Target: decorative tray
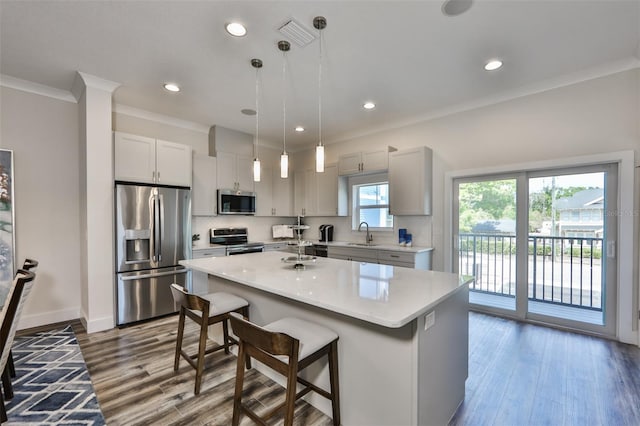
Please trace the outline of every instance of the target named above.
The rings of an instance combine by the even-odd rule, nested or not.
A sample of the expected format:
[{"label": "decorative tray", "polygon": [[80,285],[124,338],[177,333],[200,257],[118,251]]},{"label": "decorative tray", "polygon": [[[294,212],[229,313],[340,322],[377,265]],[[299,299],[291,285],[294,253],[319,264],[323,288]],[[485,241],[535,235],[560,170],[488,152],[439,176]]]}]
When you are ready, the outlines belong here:
[{"label": "decorative tray", "polygon": [[281,260],[286,263],[299,263],[309,262],[313,262],[317,261],[315,256],[304,255],[302,256],[291,256],[282,258]]},{"label": "decorative tray", "polygon": [[291,246],[304,247],[313,245],[313,242],[309,241],[299,240],[300,241],[295,240],[293,241],[289,241],[288,244],[289,245]]}]

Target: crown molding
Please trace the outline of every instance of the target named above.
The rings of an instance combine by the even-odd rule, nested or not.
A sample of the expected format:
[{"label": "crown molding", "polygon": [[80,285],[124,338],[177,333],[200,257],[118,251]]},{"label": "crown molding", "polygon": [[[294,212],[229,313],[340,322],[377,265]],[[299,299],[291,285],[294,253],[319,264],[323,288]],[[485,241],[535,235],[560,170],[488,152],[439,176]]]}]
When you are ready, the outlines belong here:
[{"label": "crown molding", "polygon": [[483,98],[424,114],[411,117],[381,126],[370,128],[366,131],[344,134],[337,138],[325,141],[325,145],[341,142],[386,131],[409,126],[459,113],[477,109],[528,96],[537,94],[556,89],[634,69],[640,69],[640,58],[632,56],[626,59],[587,69],[577,72],[546,80],[496,95]]},{"label": "crown molding", "polygon": [[153,112],[121,104],[114,104],[113,112],[120,114],[147,120],[193,131],[200,133],[209,134],[209,130],[210,126],[201,124],[186,120],[180,119],[174,117]]},{"label": "crown molding", "polygon": [[73,103],[77,103],[76,99],[70,91],[55,88],[41,84],[2,74],[0,74],[0,86],[22,91],[25,92],[39,95]]},{"label": "crown molding", "polygon": [[111,93],[120,86],[120,83],[115,82],[98,77],[78,71],[77,72],[71,90],[77,101],[79,101],[86,87],[89,87]]}]

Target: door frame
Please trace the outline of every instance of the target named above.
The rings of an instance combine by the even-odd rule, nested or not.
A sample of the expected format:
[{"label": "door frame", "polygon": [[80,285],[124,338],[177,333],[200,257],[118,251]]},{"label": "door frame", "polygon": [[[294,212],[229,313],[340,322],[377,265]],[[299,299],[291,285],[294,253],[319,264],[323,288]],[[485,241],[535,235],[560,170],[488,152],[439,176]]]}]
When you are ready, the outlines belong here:
[{"label": "door frame", "polygon": [[444,234],[443,249],[444,271],[453,271],[453,182],[456,178],[504,174],[525,170],[530,172],[538,170],[573,167],[607,163],[618,163],[618,195],[617,206],[611,206],[611,211],[618,215],[618,229],[615,237],[617,256],[617,298],[616,339],[625,343],[640,345],[640,334],[638,330],[640,326],[639,310],[640,302],[640,292],[638,280],[638,264],[640,260],[638,253],[638,223],[637,210],[634,210],[634,202],[638,195],[631,196],[623,194],[637,194],[636,188],[635,152],[631,150],[589,155],[488,167],[454,170],[445,172],[444,193]]}]

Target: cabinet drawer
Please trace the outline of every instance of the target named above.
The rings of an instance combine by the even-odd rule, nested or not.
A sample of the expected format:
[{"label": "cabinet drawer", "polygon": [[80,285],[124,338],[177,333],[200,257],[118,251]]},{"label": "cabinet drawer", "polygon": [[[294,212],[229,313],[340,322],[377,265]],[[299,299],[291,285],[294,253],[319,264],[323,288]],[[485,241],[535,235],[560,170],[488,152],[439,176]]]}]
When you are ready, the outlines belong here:
[{"label": "cabinet drawer", "polygon": [[391,251],[380,250],[378,253],[378,259],[380,263],[397,265],[398,266],[408,266],[413,267],[415,260],[415,254],[411,253]]},{"label": "cabinet drawer", "polygon": [[265,244],[264,249],[264,251],[288,251],[288,244],[283,242],[284,243]]},{"label": "cabinet drawer", "polygon": [[192,255],[192,259],[211,257],[222,257],[226,255],[226,249],[224,248],[214,248],[210,249],[198,250],[193,250]]},{"label": "cabinet drawer", "polygon": [[378,258],[377,250],[373,249],[362,248],[352,247],[342,247],[328,246],[328,257],[335,257],[342,256],[339,258],[347,258],[359,261],[370,262],[377,262]]}]

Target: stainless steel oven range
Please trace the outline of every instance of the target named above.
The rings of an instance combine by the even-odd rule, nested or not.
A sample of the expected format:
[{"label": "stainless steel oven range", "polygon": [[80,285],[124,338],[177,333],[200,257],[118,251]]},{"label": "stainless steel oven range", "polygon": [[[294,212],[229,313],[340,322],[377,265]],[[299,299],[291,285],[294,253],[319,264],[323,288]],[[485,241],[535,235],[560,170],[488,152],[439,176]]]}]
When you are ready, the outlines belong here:
[{"label": "stainless steel oven range", "polygon": [[264,243],[260,242],[248,242],[248,229],[244,227],[238,228],[214,228],[210,229],[210,244],[217,244],[226,246],[226,255],[236,255],[264,251]]}]

